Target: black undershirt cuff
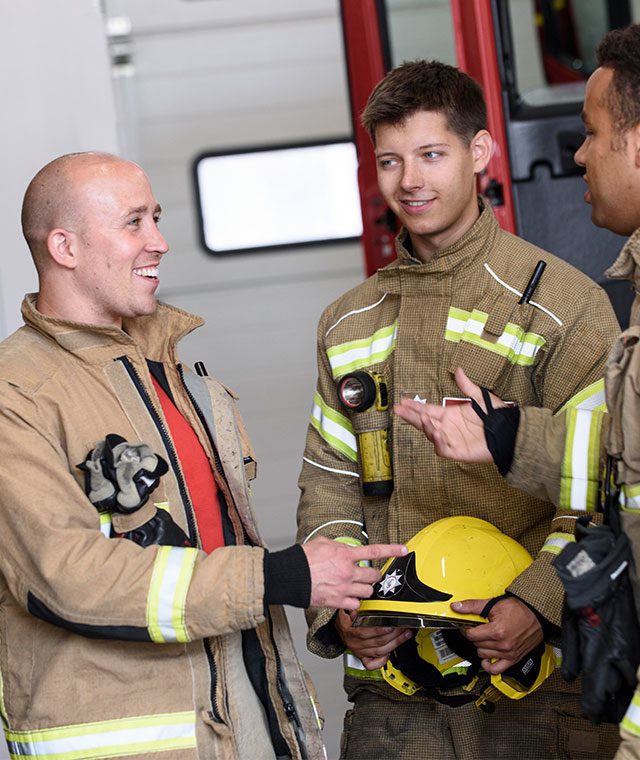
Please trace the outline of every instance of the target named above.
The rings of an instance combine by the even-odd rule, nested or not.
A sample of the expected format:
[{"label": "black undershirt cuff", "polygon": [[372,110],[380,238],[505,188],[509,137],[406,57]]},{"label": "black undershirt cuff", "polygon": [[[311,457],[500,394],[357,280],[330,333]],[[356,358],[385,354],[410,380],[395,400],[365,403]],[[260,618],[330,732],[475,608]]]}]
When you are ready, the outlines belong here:
[{"label": "black undershirt cuff", "polygon": [[275,552],[269,552],[265,550],[264,561],[264,602],[265,606],[277,604],[303,608],[309,607],[311,598],[311,577],[309,565],[304,551],[301,545],[295,544],[289,548]]},{"label": "black undershirt cuff", "polygon": [[492,457],[502,476],[506,476],[510,470],[513,463],[516,439],[520,418],[520,409],[516,406],[510,407],[492,408],[484,419],[485,439]]}]

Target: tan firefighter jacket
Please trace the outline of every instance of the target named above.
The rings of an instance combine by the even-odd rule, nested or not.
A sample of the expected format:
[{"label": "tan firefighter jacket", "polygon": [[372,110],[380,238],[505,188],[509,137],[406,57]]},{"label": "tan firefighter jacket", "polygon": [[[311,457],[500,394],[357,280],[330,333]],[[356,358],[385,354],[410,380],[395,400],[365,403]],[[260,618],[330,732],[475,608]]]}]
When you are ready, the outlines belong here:
[{"label": "tan firefighter jacket", "polygon": [[[398,259],[330,305],[323,314],[318,327],[318,379],[300,479],[299,540],[320,534],[359,542],[366,532],[369,542],[405,541],[430,522],[452,515],[467,515],[487,520],[522,544],[537,559],[509,588],[554,624],[559,624],[563,592],[551,564],[564,530],[573,530],[573,520],[564,521],[547,498],[534,498],[508,486],[493,465],[466,465],[438,458],[425,436],[390,412],[347,413],[338,400],[335,381],[355,369],[372,368],[384,376],[389,387],[390,406],[404,396],[441,404],[445,397],[460,397],[452,372],[461,366],[471,379],[514,403],[545,406],[554,413],[566,407],[604,405],[602,371],[611,344],[619,328],[605,292],[583,274],[561,260],[500,229],[489,207],[484,207],[475,225],[455,244],[438,252],[426,265],[412,258],[405,247],[406,231],[400,233],[397,243]],[[395,487],[391,497],[364,497],[361,492],[356,434],[377,427],[388,428]],[[308,612],[310,650],[325,657],[337,656],[344,649],[331,623],[333,613],[327,609]],[[540,258],[548,264],[529,304],[519,305],[518,301]],[[347,658],[347,676],[375,679],[354,657]]]},{"label": "tan firefighter jacket", "polygon": [[[617,480],[621,487],[621,504],[623,525],[631,540],[636,570],[632,574],[637,608],[640,609],[640,584],[637,573],[640,566],[640,349],[640,228],[628,240],[617,259],[606,274],[614,279],[630,279],[637,293],[631,310],[630,327],[618,337],[608,358],[605,376],[606,401],[609,414],[599,409],[568,410],[567,414],[552,418],[542,409],[522,409],[512,468],[506,479],[515,486],[579,512],[592,512],[597,508],[599,488],[607,453],[615,459]],[[621,725],[634,740],[633,747],[625,745],[619,756],[640,758],[640,690],[638,690]]]},{"label": "tan firefighter jacket", "polygon": [[[248,478],[253,456],[231,393],[213,378],[201,378],[179,364],[176,342],[203,322],[200,318],[162,304],[155,315],[125,322],[124,331],[44,317],[35,310],[35,296],[27,296],[22,307],[26,324],[0,345],[0,710],[11,756],[64,759],[168,757],[177,760],[240,760],[282,757],[318,759],[324,756],[314,711],[281,607],[273,607],[265,620],[263,564],[264,553],[249,499]],[[197,529],[182,475],[144,359],[162,362],[177,406],[195,430],[210,459],[228,510],[237,545],[220,548],[208,555],[198,549],[154,546],[143,548],[126,539],[112,538],[108,517],[102,521],[85,494],[79,463],[109,432],[148,445],[171,465],[150,500],[167,510],[197,547]],[[275,753],[262,739],[275,736]]]}]

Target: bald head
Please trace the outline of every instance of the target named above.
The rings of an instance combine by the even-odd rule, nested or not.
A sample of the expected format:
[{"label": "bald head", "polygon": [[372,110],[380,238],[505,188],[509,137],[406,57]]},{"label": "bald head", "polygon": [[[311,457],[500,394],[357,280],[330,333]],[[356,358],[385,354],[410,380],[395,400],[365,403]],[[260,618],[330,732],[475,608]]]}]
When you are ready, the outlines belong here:
[{"label": "bald head", "polygon": [[39,274],[47,260],[47,239],[51,230],[58,228],[74,230],[82,225],[84,191],[88,183],[106,170],[112,170],[119,164],[130,163],[111,154],[96,152],[66,154],[55,159],[43,167],[32,179],[25,193],[22,209],[22,230]]}]

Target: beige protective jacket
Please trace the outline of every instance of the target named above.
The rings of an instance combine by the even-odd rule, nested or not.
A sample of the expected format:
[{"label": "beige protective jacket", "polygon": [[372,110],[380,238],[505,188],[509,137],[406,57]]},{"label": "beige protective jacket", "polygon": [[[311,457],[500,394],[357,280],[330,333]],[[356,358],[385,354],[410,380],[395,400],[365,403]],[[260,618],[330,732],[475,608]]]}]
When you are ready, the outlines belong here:
[{"label": "beige protective jacket", "polygon": [[[201,378],[179,364],[177,341],[202,323],[202,319],[162,304],[155,315],[126,322],[122,331],[44,317],[35,310],[35,296],[27,296],[22,307],[26,324],[0,345],[0,709],[11,756],[81,760],[118,757],[147,758],[159,756],[180,760],[242,760],[281,757],[318,759],[324,756],[315,713],[281,607],[273,607],[265,620],[263,567],[264,551],[249,500],[248,480],[254,459],[231,392],[211,377]],[[179,464],[144,360],[163,362],[176,405],[192,426],[205,449],[226,502],[237,545],[220,548],[208,555],[199,549],[154,546],[143,548],[126,539],[109,538],[112,532],[85,495],[82,472],[77,468],[92,448],[110,432],[132,442],[146,442],[171,465],[150,500],[163,506],[197,546],[197,530]],[[113,517],[114,527],[121,532],[129,527]]]},{"label": "beige protective jacket", "polygon": [[[337,399],[336,380],[355,369],[372,368],[386,376],[391,404],[406,396],[440,404],[445,397],[460,397],[452,372],[461,366],[472,380],[517,403],[546,407],[554,412],[571,405],[602,403],[602,374],[608,350],[619,328],[604,290],[567,263],[500,229],[489,207],[484,207],[479,219],[463,238],[424,264],[411,257],[405,246],[406,232],[399,233],[396,261],[328,306],[318,327],[318,380],[300,480],[299,541],[318,534],[358,541],[365,531],[370,542],[405,541],[430,522],[450,515],[469,515],[489,521],[524,545],[536,560],[511,586],[511,590],[556,625],[561,621],[562,589],[551,565],[560,533],[573,530],[573,520],[565,521],[548,499],[532,497],[508,486],[493,465],[465,465],[438,458],[424,435],[389,412],[385,419],[347,412]],[[355,430],[382,424],[389,429],[395,487],[391,497],[364,497],[361,492]],[[309,649],[322,656],[334,657],[344,649],[333,627],[331,610],[309,610]],[[548,263],[530,304],[518,305],[518,300],[540,258]],[[372,682],[375,677],[350,656],[347,667],[347,689]]]},{"label": "beige protective jacket", "polygon": [[[630,279],[637,293],[631,311],[630,326],[615,342],[608,359],[605,375],[605,387],[608,412],[587,409],[553,418],[543,409],[522,409],[512,468],[506,479],[513,485],[530,493],[559,503],[569,498],[573,510],[593,512],[598,506],[598,491],[607,453],[616,460],[616,474],[621,487],[621,505],[623,526],[631,541],[636,568],[633,580],[637,606],[640,610],[640,584],[637,571],[640,566],[640,269],[640,228],[628,240],[617,259],[606,274],[614,279]],[[637,690],[627,713],[621,724],[623,741],[616,759],[629,758],[640,759],[640,690]]]}]

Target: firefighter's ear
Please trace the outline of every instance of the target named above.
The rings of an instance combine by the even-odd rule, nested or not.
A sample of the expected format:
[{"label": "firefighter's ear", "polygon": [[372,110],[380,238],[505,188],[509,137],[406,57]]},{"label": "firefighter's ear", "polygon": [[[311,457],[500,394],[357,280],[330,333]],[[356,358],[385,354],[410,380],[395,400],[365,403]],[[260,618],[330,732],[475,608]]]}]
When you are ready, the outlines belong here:
[{"label": "firefighter's ear", "polygon": [[493,154],[494,146],[493,140],[489,132],[483,129],[477,132],[475,136],[471,139],[470,148],[473,156],[474,172],[477,174],[483,171],[487,166]]},{"label": "firefighter's ear", "polygon": [[75,233],[61,228],[56,228],[50,231],[46,239],[46,244],[47,250],[50,256],[58,265],[68,269],[75,269],[77,265],[77,258],[75,250]]}]

